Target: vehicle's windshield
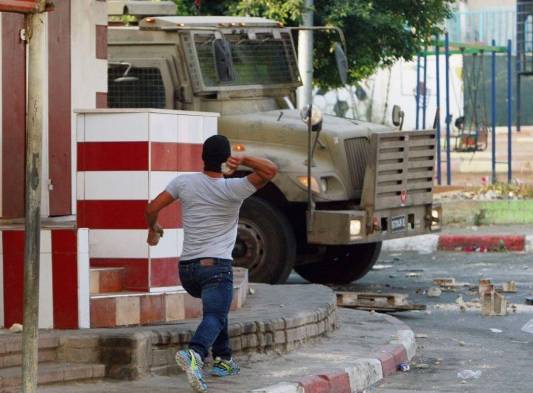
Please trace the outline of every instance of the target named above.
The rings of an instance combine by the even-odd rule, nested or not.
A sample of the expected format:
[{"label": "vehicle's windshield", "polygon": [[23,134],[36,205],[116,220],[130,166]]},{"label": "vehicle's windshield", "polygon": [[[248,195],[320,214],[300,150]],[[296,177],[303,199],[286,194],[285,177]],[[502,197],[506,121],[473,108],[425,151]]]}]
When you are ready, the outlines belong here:
[{"label": "vehicle's windshield", "polygon": [[299,82],[298,71],[289,33],[281,33],[281,39],[275,39],[271,34],[263,33],[257,33],[256,39],[250,40],[247,35],[226,35],[226,39],[230,42],[235,75],[235,79],[230,82],[221,82],[217,75],[213,45],[214,36],[210,34],[194,34],[194,40],[204,84],[207,87],[253,85],[275,85]]}]

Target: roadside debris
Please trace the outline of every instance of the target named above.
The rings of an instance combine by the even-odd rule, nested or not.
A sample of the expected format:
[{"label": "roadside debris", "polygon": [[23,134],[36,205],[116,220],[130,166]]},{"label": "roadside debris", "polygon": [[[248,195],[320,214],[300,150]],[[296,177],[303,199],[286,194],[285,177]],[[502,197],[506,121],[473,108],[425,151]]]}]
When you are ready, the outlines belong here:
[{"label": "roadside debris", "polygon": [[255,289],[251,287],[249,289],[249,293],[250,295],[254,295],[255,293]]},{"label": "roadside debris", "polygon": [[438,287],[430,287],[427,291],[427,296],[430,297],[437,297],[441,296],[442,292],[442,290]]},{"label": "roadside debris", "polygon": [[480,296],[481,298],[483,294],[488,291],[492,291],[494,288],[494,286],[492,284],[490,279],[480,279],[478,290]]},{"label": "roadside debris", "polygon": [[415,335],[415,339],[416,338],[424,339],[429,337],[428,336],[427,334],[419,333]]},{"label": "roadside debris", "polygon": [[375,264],[372,268],[372,270],[382,270],[387,269],[392,267],[394,265],[386,264]]},{"label": "roadside debris", "polygon": [[410,369],[410,365],[406,362],[401,362],[398,367],[399,371],[406,372],[408,372]]},{"label": "roadside debris", "polygon": [[459,372],[458,371],[457,377],[464,380],[473,379],[479,379],[481,376],[482,372],[479,370],[474,371],[472,370],[463,370]]},{"label": "roadside debris", "polygon": [[482,315],[489,316],[505,316],[507,313],[507,301],[504,296],[498,293],[494,289],[489,292],[485,292],[481,297],[481,311]]},{"label": "roadside debris", "polygon": [[411,278],[420,277],[421,275],[421,273],[417,272],[409,272],[408,274],[407,272],[405,276]]},{"label": "roadside debris", "polygon": [[516,293],[517,291],[516,281],[509,281],[508,282],[504,282],[502,285],[502,289],[504,293]]},{"label": "roadside debris", "polygon": [[430,368],[430,365],[425,363],[416,363],[412,365],[413,368],[418,369],[426,369]]},{"label": "roadside debris", "polygon": [[409,304],[407,300],[408,295],[404,294],[392,294],[356,292],[337,291],[336,293],[338,306],[343,307],[370,311],[389,312],[420,310],[426,310],[426,305],[422,304]]},{"label": "roadside debris", "polygon": [[490,328],[490,331],[494,333],[498,333],[498,334],[503,332],[502,330],[494,328]]},{"label": "roadside debris", "polygon": [[530,319],[521,329],[522,331],[528,333],[533,334],[533,319]]},{"label": "roadside debris", "polygon": [[445,289],[453,289],[457,286],[455,278],[436,278],[434,279],[433,280],[433,284]]}]

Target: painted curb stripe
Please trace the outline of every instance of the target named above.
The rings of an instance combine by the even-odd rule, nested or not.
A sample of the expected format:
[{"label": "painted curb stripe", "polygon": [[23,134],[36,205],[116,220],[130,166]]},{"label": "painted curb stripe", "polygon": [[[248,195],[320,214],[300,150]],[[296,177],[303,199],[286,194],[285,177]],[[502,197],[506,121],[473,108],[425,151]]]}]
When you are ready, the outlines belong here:
[{"label": "painted curb stripe", "polygon": [[486,252],[495,251],[524,251],[526,242],[525,240],[525,236],[515,235],[441,235],[439,238],[438,249],[445,251],[482,251]]}]

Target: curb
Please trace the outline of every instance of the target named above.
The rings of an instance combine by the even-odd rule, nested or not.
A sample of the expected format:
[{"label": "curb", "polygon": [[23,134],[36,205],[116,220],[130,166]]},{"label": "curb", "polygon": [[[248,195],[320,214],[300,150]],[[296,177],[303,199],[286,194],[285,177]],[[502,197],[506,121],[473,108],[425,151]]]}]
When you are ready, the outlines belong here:
[{"label": "curb", "polygon": [[252,390],[248,393],[342,393],[361,392],[388,376],[397,372],[400,364],[404,362],[409,362],[416,354],[416,344],[414,332],[405,324],[392,316],[384,315],[387,320],[398,327],[396,337],[386,345],[381,347],[368,358],[360,358],[351,360],[350,365],[343,368],[328,369],[313,375],[304,376],[289,382],[282,382],[266,387]]},{"label": "curb", "polygon": [[389,240],[384,242],[381,250],[389,252],[397,252],[414,251],[423,254],[429,254],[438,251],[471,252],[520,252],[533,253],[533,235],[496,235],[444,234],[438,235],[432,234],[400,239]]}]

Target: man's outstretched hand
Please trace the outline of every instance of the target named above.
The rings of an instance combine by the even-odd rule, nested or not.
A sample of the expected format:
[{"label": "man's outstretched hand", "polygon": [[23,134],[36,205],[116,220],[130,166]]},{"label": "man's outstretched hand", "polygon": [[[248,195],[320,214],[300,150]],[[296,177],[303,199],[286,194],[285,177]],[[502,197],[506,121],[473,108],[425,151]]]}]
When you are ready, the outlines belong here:
[{"label": "man's outstretched hand", "polygon": [[163,235],[164,233],[163,229],[157,224],[155,224],[153,228],[149,228],[148,236],[147,239],[147,243],[151,246],[156,246]]}]

